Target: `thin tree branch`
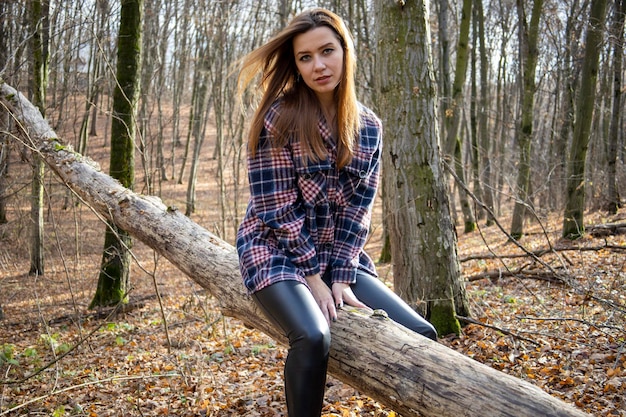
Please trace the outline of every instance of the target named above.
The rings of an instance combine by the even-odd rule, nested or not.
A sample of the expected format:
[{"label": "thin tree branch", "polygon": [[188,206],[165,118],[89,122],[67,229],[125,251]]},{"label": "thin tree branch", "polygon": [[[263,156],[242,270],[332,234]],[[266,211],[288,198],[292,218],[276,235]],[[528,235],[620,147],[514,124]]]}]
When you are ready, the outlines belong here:
[{"label": "thin tree branch", "polygon": [[472,318],[460,316],[456,316],[458,320],[462,321],[466,323],[478,325],[483,327],[492,329],[513,337],[533,344],[537,346],[542,345],[536,341],[520,335],[510,330],[496,326],[481,322]]}]

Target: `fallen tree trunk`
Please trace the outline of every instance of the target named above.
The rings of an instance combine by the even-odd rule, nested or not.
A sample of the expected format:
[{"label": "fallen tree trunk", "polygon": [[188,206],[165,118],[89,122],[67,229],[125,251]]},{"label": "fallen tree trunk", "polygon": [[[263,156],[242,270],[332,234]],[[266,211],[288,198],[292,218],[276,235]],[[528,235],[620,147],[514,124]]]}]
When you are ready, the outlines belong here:
[{"label": "fallen tree trunk", "polygon": [[[544,416],[587,416],[583,412],[529,383],[488,367],[426,338],[411,332],[383,317],[366,315],[356,312],[341,311],[337,322],[332,325],[332,344],[329,370],[334,376],[407,417],[417,415],[426,417],[493,416],[529,417]],[[224,314],[233,317],[267,334],[282,344],[286,343],[285,338],[272,327],[245,293],[238,270],[238,260],[234,248],[192,221],[175,208],[165,206],[158,198],[138,195],[123,187],[116,181],[100,171],[97,165],[61,144],[52,130],[36,109],[19,92],[0,82],[0,100],[24,129],[28,145],[41,154],[51,169],[79,196],[97,212],[158,252],[213,295],[217,299]]]},{"label": "fallen tree trunk", "polygon": [[626,234],[626,223],[622,222],[623,223],[612,223],[592,225],[587,227],[588,232],[594,237],[598,238],[603,237],[614,235],[619,235]]}]

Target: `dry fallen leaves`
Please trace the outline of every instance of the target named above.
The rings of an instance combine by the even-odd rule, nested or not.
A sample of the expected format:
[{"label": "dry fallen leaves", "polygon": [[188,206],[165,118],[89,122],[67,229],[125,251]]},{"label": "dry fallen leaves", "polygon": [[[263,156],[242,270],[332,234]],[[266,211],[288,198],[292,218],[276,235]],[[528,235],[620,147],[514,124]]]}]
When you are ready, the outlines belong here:
[{"label": "dry fallen leaves", "polygon": [[[77,256],[49,257],[45,277],[28,277],[23,273],[28,270],[27,240],[19,234],[19,222],[0,226],[0,302],[5,316],[0,322],[0,416],[36,415],[58,416],[285,416],[282,371],[286,350],[264,335],[241,325],[238,321],[220,316],[216,301],[164,260],[156,261],[150,249],[137,242],[133,250],[143,269],[134,266],[132,298],[134,308],[112,317],[87,310],[96,282],[95,266],[100,262],[102,226],[85,208],[77,210],[81,243]],[[467,284],[475,324],[468,324],[460,337],[443,337],[440,342],[478,361],[536,384],[551,394],[573,404],[595,416],[626,416],[626,263],[623,251],[609,250],[571,251],[549,254],[541,259],[569,279],[567,284],[537,278],[551,273],[527,258],[491,259],[484,257],[462,263],[464,277],[492,271],[522,271],[515,276],[472,281]],[[323,417],[347,417],[356,416],[397,417],[395,413],[330,376]],[[509,255],[520,253],[494,228],[459,236],[459,256],[488,254]],[[550,235],[541,235],[539,225],[530,226],[530,234],[522,242],[529,250],[546,249],[549,240],[565,246],[558,238],[559,217],[543,219]],[[70,252],[76,238],[74,218],[66,214],[54,216],[61,223],[54,229],[61,247]],[[614,246],[626,246],[626,237],[618,235],[601,239],[585,238],[576,245],[599,246],[607,241]],[[148,271],[153,270],[162,296],[171,346],[167,344],[164,322]],[[218,218],[215,212],[204,212],[193,219],[206,225]],[[588,218],[598,223],[626,218],[623,212],[612,219],[603,219],[599,213],[590,213]],[[380,227],[368,247],[375,256],[380,248]],[[379,266],[382,279],[394,281],[388,265]],[[65,195],[60,184],[51,198],[61,201]],[[524,271],[538,271],[542,274],[524,275]]]}]

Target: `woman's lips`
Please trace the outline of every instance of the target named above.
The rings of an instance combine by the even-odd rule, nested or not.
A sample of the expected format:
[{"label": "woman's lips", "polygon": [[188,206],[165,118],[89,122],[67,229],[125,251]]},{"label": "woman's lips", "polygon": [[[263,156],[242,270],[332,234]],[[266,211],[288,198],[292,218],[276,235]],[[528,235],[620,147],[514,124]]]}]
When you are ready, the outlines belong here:
[{"label": "woman's lips", "polygon": [[328,82],[331,78],[331,76],[321,76],[323,77],[316,78],[315,81],[316,83],[320,84],[324,84]]}]

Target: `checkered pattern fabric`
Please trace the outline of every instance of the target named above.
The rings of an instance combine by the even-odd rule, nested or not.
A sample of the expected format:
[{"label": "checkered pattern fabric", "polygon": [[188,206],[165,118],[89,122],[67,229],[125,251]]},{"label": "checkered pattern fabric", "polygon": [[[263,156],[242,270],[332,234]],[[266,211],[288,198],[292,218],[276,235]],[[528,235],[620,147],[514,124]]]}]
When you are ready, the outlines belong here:
[{"label": "checkered pattern fabric", "polygon": [[360,106],[361,124],[358,147],[350,164],[340,170],[336,168],[336,144],[324,119],[320,116],[319,129],[327,148],[328,158],[318,161],[307,161],[297,139],[293,137],[284,148],[272,147],[272,127],[280,111],[280,101],[274,104],[265,117],[265,127],[260,137],[258,149],[254,157],[248,156],[248,171],[250,190],[250,198],[245,217],[238,230],[237,243],[241,271],[245,286],[252,293],[281,280],[297,280],[306,284],[304,277],[318,273],[323,275],[327,268],[331,268],[332,282],[352,283],[356,281],[357,268],[376,275],[374,264],[363,250],[370,224],[372,207],[378,186],[382,140],[382,126],[376,115],[364,106]]}]

